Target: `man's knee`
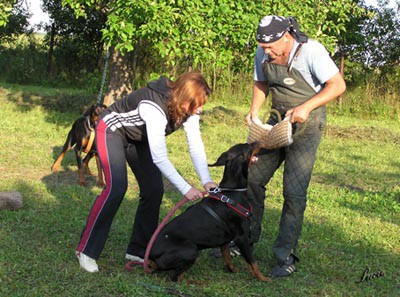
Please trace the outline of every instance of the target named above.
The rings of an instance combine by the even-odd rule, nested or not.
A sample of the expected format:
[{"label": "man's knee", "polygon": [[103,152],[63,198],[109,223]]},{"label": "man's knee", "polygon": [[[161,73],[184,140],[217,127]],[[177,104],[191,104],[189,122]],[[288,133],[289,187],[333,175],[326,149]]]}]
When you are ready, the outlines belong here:
[{"label": "man's knee", "polygon": [[298,213],[302,213],[305,211],[306,207],[307,198],[306,195],[301,194],[301,195],[293,193],[290,193],[284,192],[283,197],[284,195],[284,202],[287,206],[290,209]]}]

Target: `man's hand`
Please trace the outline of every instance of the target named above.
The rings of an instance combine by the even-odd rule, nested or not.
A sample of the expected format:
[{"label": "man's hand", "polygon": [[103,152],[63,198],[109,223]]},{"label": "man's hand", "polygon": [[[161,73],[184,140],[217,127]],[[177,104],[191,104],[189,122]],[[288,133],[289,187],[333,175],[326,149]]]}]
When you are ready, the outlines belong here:
[{"label": "man's hand", "polygon": [[257,119],[258,117],[258,113],[255,113],[249,112],[246,116],[245,118],[247,126],[248,125],[250,125],[252,123],[253,119]]},{"label": "man's hand", "polygon": [[308,118],[310,114],[311,110],[310,110],[306,107],[304,105],[300,105],[296,107],[287,111],[285,115],[287,118],[287,116],[291,116],[290,118],[290,122],[293,123],[304,123]]},{"label": "man's hand", "polygon": [[304,123],[308,118],[311,111],[325,105],[334,100],[345,91],[346,87],[344,80],[339,72],[325,82],[325,86],[321,91],[311,98],[302,104],[294,108],[287,111],[286,116],[291,115],[291,124],[296,122],[300,123]]}]

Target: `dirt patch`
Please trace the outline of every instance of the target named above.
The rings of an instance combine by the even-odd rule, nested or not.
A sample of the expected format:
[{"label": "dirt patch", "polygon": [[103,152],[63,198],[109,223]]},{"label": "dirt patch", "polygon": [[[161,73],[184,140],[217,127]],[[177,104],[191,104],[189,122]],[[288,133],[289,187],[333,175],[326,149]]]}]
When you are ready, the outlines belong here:
[{"label": "dirt patch", "polygon": [[245,122],[245,114],[243,114],[237,111],[223,107],[224,106],[217,106],[208,111],[204,111],[203,115],[201,116],[201,120],[203,124],[210,125],[218,124],[220,123],[224,123],[231,126],[243,125]]},{"label": "dirt patch", "polygon": [[396,133],[386,128],[368,127],[358,127],[354,126],[346,127],[328,126],[325,131],[325,135],[329,137],[346,139],[361,140],[375,141],[382,142],[387,142],[392,143],[397,145],[400,144],[400,133]]}]

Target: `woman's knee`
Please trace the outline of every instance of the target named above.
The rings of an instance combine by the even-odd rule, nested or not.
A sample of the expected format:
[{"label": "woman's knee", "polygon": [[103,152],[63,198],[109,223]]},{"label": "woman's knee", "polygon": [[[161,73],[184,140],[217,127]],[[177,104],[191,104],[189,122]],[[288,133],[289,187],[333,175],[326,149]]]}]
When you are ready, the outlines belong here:
[{"label": "woman's knee", "polygon": [[143,198],[149,198],[157,200],[161,200],[162,197],[164,193],[164,187],[162,182],[158,183],[159,182],[155,182],[150,184],[149,183],[141,184],[139,184],[140,190],[140,196]]},{"label": "woman's knee", "polygon": [[106,185],[107,188],[108,186],[111,188],[110,191],[114,196],[119,196],[123,197],[126,193],[128,185],[127,180],[116,180],[114,179],[111,183],[110,185]]}]

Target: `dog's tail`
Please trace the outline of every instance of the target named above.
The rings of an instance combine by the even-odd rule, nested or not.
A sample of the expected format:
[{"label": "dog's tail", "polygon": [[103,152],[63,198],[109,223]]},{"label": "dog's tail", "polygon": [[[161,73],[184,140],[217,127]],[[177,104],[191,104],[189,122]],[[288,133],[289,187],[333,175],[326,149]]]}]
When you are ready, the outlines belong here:
[{"label": "dog's tail", "polygon": [[68,134],[65,142],[63,146],[62,152],[63,151],[65,153],[72,148],[75,144],[74,142],[73,144],[73,133],[72,129],[71,130]]},{"label": "dog's tail", "polygon": [[63,146],[62,152],[59,155],[53,165],[52,164],[51,170],[53,173],[57,172],[61,164],[61,162],[65,155],[68,150],[70,150],[75,143],[73,143],[73,129],[70,129],[72,130],[68,133],[67,138]]}]

